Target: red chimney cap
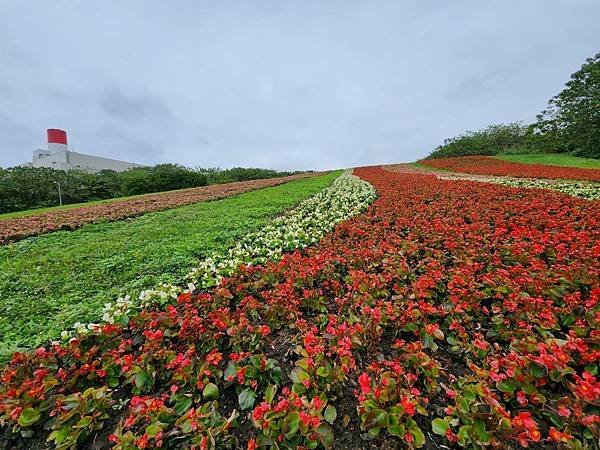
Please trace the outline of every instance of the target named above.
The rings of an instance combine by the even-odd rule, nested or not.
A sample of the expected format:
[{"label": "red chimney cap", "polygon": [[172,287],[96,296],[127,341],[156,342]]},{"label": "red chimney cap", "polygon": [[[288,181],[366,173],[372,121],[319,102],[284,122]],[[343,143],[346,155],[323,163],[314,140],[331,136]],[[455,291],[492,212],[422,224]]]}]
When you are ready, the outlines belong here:
[{"label": "red chimney cap", "polygon": [[47,129],[47,133],[48,143],[54,143],[67,145],[67,136],[66,131],[59,129]]}]

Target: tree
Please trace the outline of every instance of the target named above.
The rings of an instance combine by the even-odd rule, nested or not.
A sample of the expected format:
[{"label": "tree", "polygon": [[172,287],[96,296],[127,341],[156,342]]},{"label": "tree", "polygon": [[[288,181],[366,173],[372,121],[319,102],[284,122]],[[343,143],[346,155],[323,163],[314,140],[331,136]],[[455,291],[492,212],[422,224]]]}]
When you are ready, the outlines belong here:
[{"label": "tree", "polygon": [[578,156],[600,158],[600,52],[593,57],[588,58],[578,71],[572,74],[564,90],[550,100],[547,108],[538,117],[535,129],[536,133],[543,135],[546,145],[553,146],[555,151],[564,152],[570,152]]},{"label": "tree", "polygon": [[469,131],[456,137],[445,139],[444,144],[436,148],[429,156],[429,158],[438,158],[477,155],[495,155],[500,153],[517,152],[521,153],[531,151],[533,143],[531,137],[531,133],[528,127],[519,122],[514,123],[491,125],[483,129],[476,131]]}]

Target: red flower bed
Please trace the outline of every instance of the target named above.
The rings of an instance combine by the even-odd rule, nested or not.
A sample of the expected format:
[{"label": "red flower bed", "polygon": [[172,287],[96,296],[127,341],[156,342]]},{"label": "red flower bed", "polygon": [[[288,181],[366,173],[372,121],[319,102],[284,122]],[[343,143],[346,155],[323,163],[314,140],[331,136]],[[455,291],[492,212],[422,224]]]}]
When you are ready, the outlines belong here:
[{"label": "red flower bed", "polygon": [[180,295],[177,305],[162,310],[146,311],[121,324],[104,326],[98,334],[72,340],[67,346],[51,345],[30,354],[16,354],[0,375],[0,422],[5,446],[25,445],[44,439],[63,445],[88,441],[109,442],[121,449],[182,446],[201,449],[239,445],[243,448],[328,448],[477,446],[555,448],[564,443],[576,448],[591,447],[600,434],[600,384],[597,371],[600,354],[600,204],[557,194],[461,181],[438,180],[434,176],[391,173],[378,168],[362,168],[354,172],[374,185],[381,196],[366,213],[344,223],[316,247],[294,253],[264,267],[248,267],[210,292]]},{"label": "red flower bed", "polygon": [[103,221],[114,221],[137,216],[151,212],[175,208],[203,201],[215,200],[257,189],[279,185],[293,180],[317,175],[317,173],[309,173],[290,176],[230,183],[186,189],[170,192],[146,195],[138,198],[53,211],[34,215],[8,219],[0,219],[0,245],[9,242],[13,242],[28,237],[60,230],[71,230],[90,223],[95,223]]},{"label": "red flower bed", "polygon": [[435,168],[464,173],[475,174],[532,178],[566,179],[577,180],[600,181],[600,170],[596,169],[589,169],[554,166],[539,164],[525,164],[507,161],[485,156],[467,156],[454,158],[428,159],[419,161],[419,163]]}]

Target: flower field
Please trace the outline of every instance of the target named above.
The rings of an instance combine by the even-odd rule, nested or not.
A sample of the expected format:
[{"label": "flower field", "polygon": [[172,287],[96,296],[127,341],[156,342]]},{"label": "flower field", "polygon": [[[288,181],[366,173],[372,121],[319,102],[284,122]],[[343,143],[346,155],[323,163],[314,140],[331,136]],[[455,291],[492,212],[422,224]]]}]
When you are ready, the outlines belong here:
[{"label": "flower field", "polygon": [[126,295],[136,300],[140,292],[165,283],[187,285],[186,276],[203,258],[216,252],[225,251],[239,239],[267,225],[275,218],[326,188],[343,172],[335,171],[323,175],[299,179],[276,186],[250,191],[218,200],[198,203],[151,213],[132,219],[87,225],[72,231],[65,230],[34,237],[0,247],[0,299],[3,309],[0,319],[0,363],[6,361],[14,351],[34,348],[59,336],[62,331],[70,328],[76,323],[97,322],[103,314],[103,305]]},{"label": "flower field", "polygon": [[138,216],[151,212],[175,208],[199,202],[219,199],[245,192],[266,187],[275,186],[297,179],[319,175],[314,172],[290,176],[229,183],[140,196],[133,199],[120,200],[112,202],[46,212],[17,218],[0,219],[0,245],[10,242],[14,242],[27,237],[53,232],[59,230],[70,230],[78,228],[86,224],[107,221],[115,221]]},{"label": "flower field", "polygon": [[[120,298],[114,303],[106,304],[104,308],[103,321],[110,324],[127,320],[131,313],[141,308],[161,307],[176,299],[183,292],[193,291],[197,288],[205,289],[218,285],[224,277],[233,275],[240,265],[252,265],[263,264],[269,261],[279,261],[284,253],[305,247],[317,242],[338,223],[348,219],[361,212],[375,200],[376,194],[372,186],[346,171],[329,186],[272,221],[264,227],[240,238],[234,246],[225,251],[216,252],[201,261],[187,274],[188,288],[171,284],[163,283],[153,289],[142,291],[137,302],[130,298]],[[73,329],[79,334],[88,333],[98,325],[92,323],[85,325],[77,322]],[[64,330],[63,337],[71,336]]]},{"label": "flower field", "polygon": [[[547,191],[443,179],[423,174],[395,173],[378,168],[361,168],[353,172],[376,189],[379,198],[361,214],[374,197],[369,185],[353,178],[335,191],[343,201],[327,203],[327,195],[295,217],[294,222],[313,211],[320,220],[308,221],[308,227],[278,226],[250,239],[229,254],[215,254],[212,262],[195,274],[199,289],[178,293],[132,314],[113,315],[110,321],[70,338],[69,342],[48,344],[31,353],[16,353],[0,374],[0,444],[10,448],[95,446],[122,449],[145,448],[322,448],[355,449],[366,448],[594,448],[600,429],[600,383],[597,378],[600,355],[600,203]],[[346,219],[313,246],[330,228],[317,223]],[[261,244],[259,235],[271,242],[288,242],[290,246]],[[347,212],[336,216],[331,210],[345,206]],[[234,267],[239,260],[253,264]],[[280,255],[279,248],[293,252]]]},{"label": "flower field", "polygon": [[600,169],[585,169],[581,168],[553,166],[541,164],[526,164],[498,159],[492,157],[482,156],[466,156],[462,157],[433,159],[427,159],[419,161],[419,163],[433,168],[462,173],[503,176],[534,178],[563,179],[577,180],[600,181]]}]

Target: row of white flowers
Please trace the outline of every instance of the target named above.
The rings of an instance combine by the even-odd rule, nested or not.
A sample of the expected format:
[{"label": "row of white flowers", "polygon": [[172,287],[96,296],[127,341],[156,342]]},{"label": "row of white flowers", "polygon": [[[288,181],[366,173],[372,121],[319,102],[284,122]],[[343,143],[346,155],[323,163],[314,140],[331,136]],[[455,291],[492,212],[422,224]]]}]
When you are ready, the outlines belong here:
[{"label": "row of white flowers", "polygon": [[[193,291],[197,288],[205,289],[218,285],[222,278],[233,275],[240,265],[254,265],[281,259],[284,253],[306,247],[317,242],[334,228],[337,224],[362,212],[376,199],[376,191],[369,183],[357,177],[347,170],[322,191],[307,199],[291,210],[276,218],[265,227],[242,237],[235,246],[224,252],[216,252],[201,261],[187,276],[190,282],[186,288],[169,284],[162,284],[153,289],[141,292],[136,301],[129,296],[120,298],[114,303],[105,303],[102,316],[102,323],[122,323],[136,311],[155,306],[162,306],[174,302],[180,293]],[[63,339],[68,339],[73,333],[84,334],[92,331],[99,326],[93,323],[89,324],[75,323],[72,332],[65,330],[62,334]]]},{"label": "row of white flowers", "polygon": [[361,213],[376,197],[375,189],[369,184],[347,171],[338,178],[327,188],[303,202],[297,207],[276,219],[260,231],[245,236],[225,254],[216,254],[204,260],[189,275],[190,281],[201,288],[217,285],[222,277],[232,275],[241,264],[262,264],[269,260],[279,260],[284,253],[316,243],[339,223]]},{"label": "row of white flowers", "polygon": [[[541,179],[532,179],[524,178],[522,179],[490,176],[491,177],[480,177],[476,176],[472,177],[462,176],[458,179],[463,180],[485,182],[499,184],[512,187],[533,188],[549,189],[561,192],[568,195],[579,197],[590,200],[600,199],[600,183],[587,182],[583,181],[565,181]],[[437,175],[442,179],[457,179],[456,177],[443,175]]]}]

